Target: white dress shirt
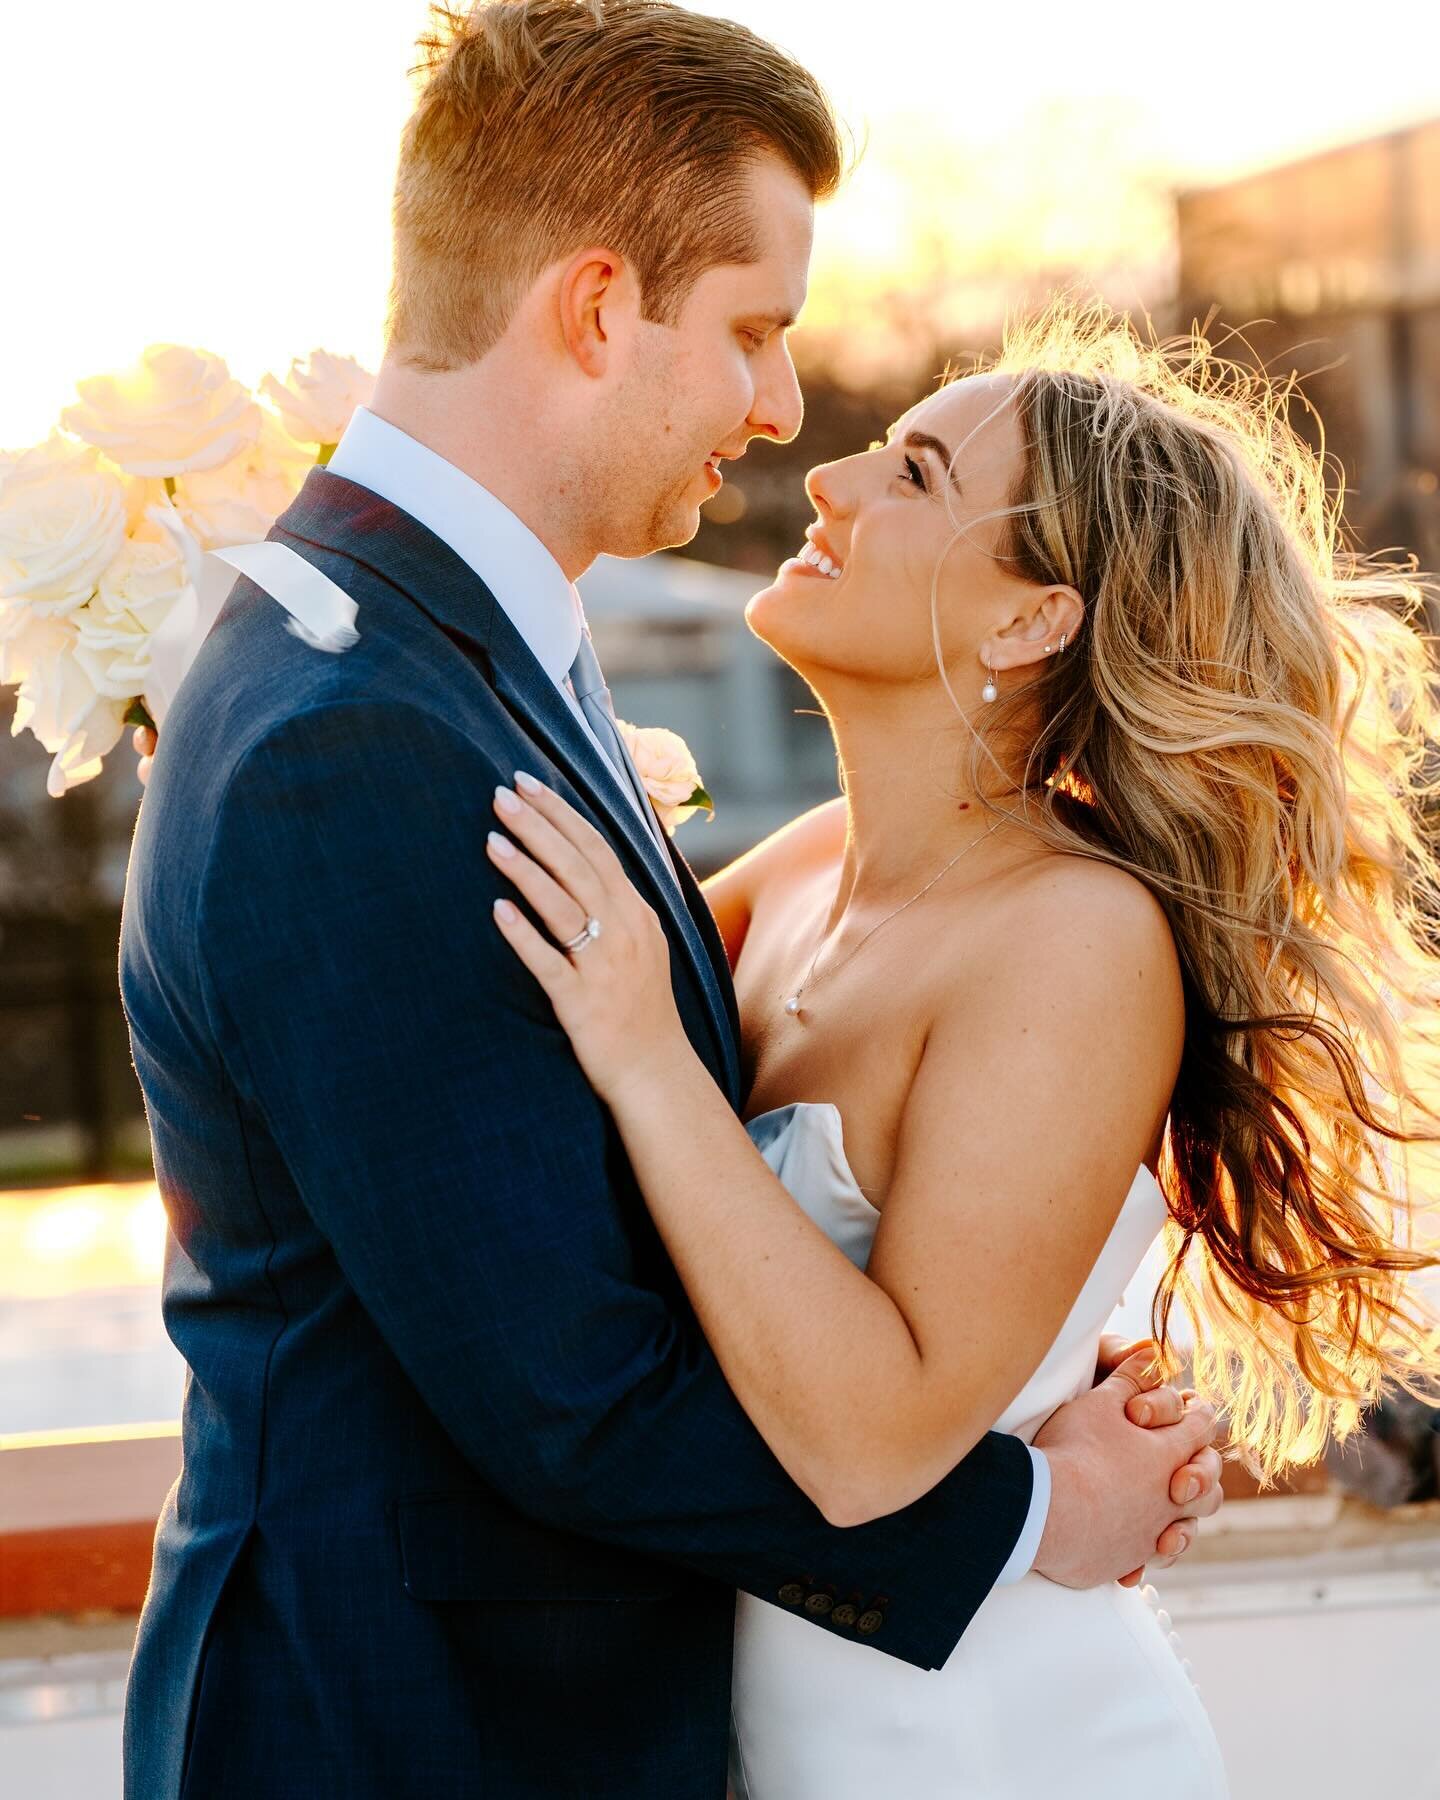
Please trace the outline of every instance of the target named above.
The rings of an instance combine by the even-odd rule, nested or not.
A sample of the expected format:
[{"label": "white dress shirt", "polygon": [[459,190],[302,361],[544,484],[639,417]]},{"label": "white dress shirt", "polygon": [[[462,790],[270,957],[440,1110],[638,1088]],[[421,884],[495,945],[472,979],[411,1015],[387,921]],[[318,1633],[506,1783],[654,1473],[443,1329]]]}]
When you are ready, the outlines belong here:
[{"label": "white dress shirt", "polygon": [[373,492],[416,519],[455,552],[487,586],[590,740],[614,785],[638,814],[641,804],[620,778],[582,713],[568,680],[586,626],[580,595],[544,544],[511,510],[474,479],[434,451],[362,406],[354,414],[328,464],[330,471]]},{"label": "white dress shirt", "polygon": [[[639,804],[617,775],[589,726],[567,681],[585,625],[581,598],[548,549],[514,513],[484,487],[449,461],[362,406],[354,413],[328,465],[331,472],[372,491],[424,525],[460,557],[486,585],[595,746],[600,761],[613,776],[615,787],[638,812]],[[1032,1569],[1046,1522],[1051,1494],[1051,1473],[1044,1454],[1030,1447],[1035,1477],[1030,1512],[998,1585],[1015,1582]]]}]

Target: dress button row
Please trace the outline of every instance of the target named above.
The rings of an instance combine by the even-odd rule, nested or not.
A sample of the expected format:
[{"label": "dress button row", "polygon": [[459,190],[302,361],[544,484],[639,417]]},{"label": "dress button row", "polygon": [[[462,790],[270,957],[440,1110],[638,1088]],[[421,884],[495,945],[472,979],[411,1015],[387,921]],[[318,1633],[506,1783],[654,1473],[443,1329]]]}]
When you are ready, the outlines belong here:
[{"label": "dress button row", "polygon": [[1172,1617],[1160,1604],[1160,1595],[1154,1586],[1147,1583],[1141,1590],[1142,1597],[1155,1614],[1157,1623],[1166,1635],[1167,1640],[1183,1671],[1199,1691],[1195,1682],[1191,1663],[1183,1656],[1183,1648],[1179,1635],[1174,1631]]}]

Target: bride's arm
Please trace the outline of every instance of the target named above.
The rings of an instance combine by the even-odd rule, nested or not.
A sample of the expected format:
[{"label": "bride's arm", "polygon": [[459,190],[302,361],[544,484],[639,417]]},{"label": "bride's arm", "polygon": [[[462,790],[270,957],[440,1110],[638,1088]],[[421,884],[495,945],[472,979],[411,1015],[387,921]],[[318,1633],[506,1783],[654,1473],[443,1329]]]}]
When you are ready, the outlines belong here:
[{"label": "bride's arm", "polygon": [[587,913],[602,919],[603,936],[568,960],[513,907],[499,927],[546,989],[589,1077],[612,1111],[659,1231],[734,1392],[789,1473],[834,1524],[857,1524],[909,1504],[962,1459],[1018,1393],[1054,1339],[1102,1246],[1140,1160],[1159,1131],[1178,1059],[1182,1015],[1174,951],[1160,911],[1138,886],[1086,863],[1063,864],[1008,921],[1017,952],[968,984],[964,1019],[943,1007],[933,1026],[902,1117],[895,1169],[867,1274],[858,1271],[798,1207],[759,1155],[685,1038],[671,995],[665,934],[601,836],[546,789],[518,814],[501,808],[500,823],[537,861],[492,842],[492,857],[556,937],[571,938]]}]

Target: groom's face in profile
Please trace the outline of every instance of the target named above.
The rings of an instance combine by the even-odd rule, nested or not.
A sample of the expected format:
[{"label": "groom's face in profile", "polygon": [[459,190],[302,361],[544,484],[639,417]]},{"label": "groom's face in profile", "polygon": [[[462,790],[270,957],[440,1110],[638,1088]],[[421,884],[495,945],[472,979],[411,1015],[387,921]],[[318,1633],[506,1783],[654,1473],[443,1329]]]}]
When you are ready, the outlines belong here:
[{"label": "groom's face in profile", "polygon": [[754,263],[713,267],[698,278],[673,325],[640,322],[623,377],[617,383],[606,424],[613,455],[606,458],[607,551],[633,557],[689,541],[698,529],[700,506],[722,486],[722,461],[740,456],[756,435],[787,442],[799,431],[804,407],[786,336],[804,304],[813,237],[814,203],[802,180],[776,156],[765,156],[748,171],[746,200],[754,219],[760,254]]}]

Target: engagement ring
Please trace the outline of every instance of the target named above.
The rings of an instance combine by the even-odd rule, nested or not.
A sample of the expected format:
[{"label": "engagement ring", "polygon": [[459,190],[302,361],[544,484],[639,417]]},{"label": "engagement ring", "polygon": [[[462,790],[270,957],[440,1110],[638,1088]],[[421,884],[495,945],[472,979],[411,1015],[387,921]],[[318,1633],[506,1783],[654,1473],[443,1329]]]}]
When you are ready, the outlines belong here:
[{"label": "engagement ring", "polygon": [[575,955],[601,936],[602,926],[599,920],[592,916],[587,919],[584,929],[571,940],[561,946],[567,955]]}]

